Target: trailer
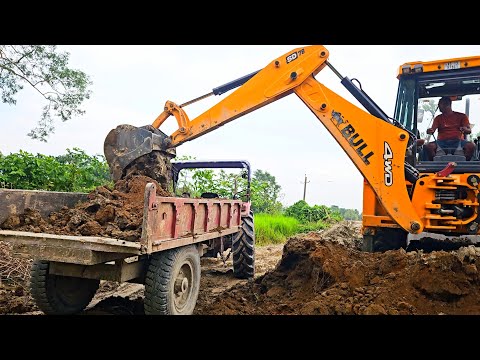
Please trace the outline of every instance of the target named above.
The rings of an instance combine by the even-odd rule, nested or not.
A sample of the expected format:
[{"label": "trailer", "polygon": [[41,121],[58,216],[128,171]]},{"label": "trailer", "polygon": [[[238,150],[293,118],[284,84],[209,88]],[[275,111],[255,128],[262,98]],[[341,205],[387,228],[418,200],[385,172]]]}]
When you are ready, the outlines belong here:
[{"label": "trailer", "polygon": [[[157,196],[155,183],[148,183],[145,188],[141,239],[137,242],[105,237],[60,235],[7,230],[0,230],[0,241],[11,242],[15,255],[33,258],[30,285],[31,294],[39,308],[46,314],[66,315],[79,313],[85,309],[93,298],[102,280],[137,283],[145,285],[144,311],[148,315],[188,315],[193,313],[199,292],[201,272],[200,256],[216,256],[220,251],[231,249],[234,275],[238,278],[248,279],[254,277],[255,259],[253,213],[250,209],[249,186],[246,193],[247,201],[240,199],[222,199],[208,192],[205,198],[169,197]],[[11,214],[21,214],[27,208],[38,210],[44,215],[84,200],[87,194],[0,189],[0,224]],[[178,180],[178,173],[185,168],[212,167],[240,167],[246,169],[250,181],[250,167],[247,161],[231,162],[197,162],[191,161],[174,164],[174,181]]]}]

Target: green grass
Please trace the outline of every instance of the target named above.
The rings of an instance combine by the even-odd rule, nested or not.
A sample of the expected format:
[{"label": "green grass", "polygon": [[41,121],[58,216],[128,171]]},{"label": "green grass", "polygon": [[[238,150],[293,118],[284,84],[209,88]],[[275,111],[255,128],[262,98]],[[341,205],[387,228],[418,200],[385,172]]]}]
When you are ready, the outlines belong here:
[{"label": "green grass", "polygon": [[332,225],[327,223],[321,220],[318,221],[305,224],[300,224],[299,227],[298,232],[300,233],[304,233],[312,231],[315,231],[328,228],[328,227]]},{"label": "green grass", "polygon": [[281,215],[261,214],[254,214],[255,238],[256,245],[262,246],[262,245],[283,243],[288,237],[298,233],[299,222],[294,218]]},{"label": "green grass", "polygon": [[296,234],[328,228],[327,224],[321,221],[316,223],[302,224],[295,218],[282,215],[260,214],[254,214],[254,220],[256,245],[261,246],[271,244],[278,244],[283,243],[290,237]]}]

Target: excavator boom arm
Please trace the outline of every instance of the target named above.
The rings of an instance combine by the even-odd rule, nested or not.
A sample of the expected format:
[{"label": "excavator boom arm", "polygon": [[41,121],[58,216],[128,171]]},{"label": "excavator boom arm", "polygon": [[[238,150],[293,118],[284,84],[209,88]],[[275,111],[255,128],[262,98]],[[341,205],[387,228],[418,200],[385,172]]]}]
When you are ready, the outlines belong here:
[{"label": "excavator boom arm", "polygon": [[[384,113],[359,89],[346,78],[341,81],[369,112],[362,110],[326,87],[314,78],[327,65],[337,72],[328,62],[329,51],[319,44],[295,49],[274,60],[261,70],[244,78],[240,87],[215,105],[191,121],[181,106],[170,101],[166,103],[164,110],[151,125],[157,129],[172,115],[176,117],[179,127],[168,139],[169,147],[173,148],[216,129],[221,126],[286,96],[295,93],[322,123],[346,153],[370,185],[387,212],[398,225],[408,232],[417,233],[423,231],[423,225],[412,204],[407,190],[405,172],[405,155],[410,136],[407,131],[392,124]],[[214,93],[197,98],[204,98]]]},{"label": "excavator boom arm", "polygon": [[405,155],[409,137],[408,132],[380,119],[357,107],[320,83],[314,77],[310,77],[299,86],[295,88],[295,93],[315,115],[327,129],[346,153],[373,189],[375,193],[389,215],[405,230],[412,233],[418,233],[423,231],[423,225],[412,204],[407,190],[405,174]]},{"label": "excavator boom arm", "polygon": [[190,120],[182,107],[168,100],[165,106],[165,111],[159,115],[152,125],[157,128],[171,115],[175,115],[179,128],[171,136],[171,146],[175,147],[187,141],[192,140],[251,112],[293,93],[293,89],[312,75],[316,74],[325,67],[329,52],[324,46],[314,45],[295,49],[271,62],[235,91],[194,119]]},{"label": "excavator boom arm", "polygon": [[388,122],[384,113],[367,103],[366,107],[378,116],[372,115],[349,102],[317,81],[315,77],[328,63],[328,50],[322,46],[315,45],[295,49],[274,60],[230,95],[191,121],[183,110],[171,102],[167,102],[166,111],[159,116],[163,121],[155,121],[153,126],[157,128],[171,114],[176,116],[180,128],[171,135],[172,146],[177,146],[185,142],[196,138],[242,116],[293,93],[297,95],[322,123],[346,153],[371,186],[388,213],[404,230],[414,233],[423,231],[423,225],[413,206],[407,191],[404,162],[409,136],[408,132]]}]

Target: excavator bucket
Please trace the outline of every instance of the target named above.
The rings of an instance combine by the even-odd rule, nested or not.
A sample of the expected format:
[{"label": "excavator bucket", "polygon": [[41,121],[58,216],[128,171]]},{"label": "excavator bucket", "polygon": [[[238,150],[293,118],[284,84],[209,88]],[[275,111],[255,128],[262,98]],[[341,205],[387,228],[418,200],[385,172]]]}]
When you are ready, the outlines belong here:
[{"label": "excavator bucket", "polygon": [[161,131],[150,125],[139,127],[124,124],[118,126],[109,132],[104,142],[104,154],[108,163],[113,180],[116,181],[123,177],[127,168],[139,158],[147,154],[157,151],[170,158],[175,157],[175,149],[170,149],[171,141],[169,137]]}]

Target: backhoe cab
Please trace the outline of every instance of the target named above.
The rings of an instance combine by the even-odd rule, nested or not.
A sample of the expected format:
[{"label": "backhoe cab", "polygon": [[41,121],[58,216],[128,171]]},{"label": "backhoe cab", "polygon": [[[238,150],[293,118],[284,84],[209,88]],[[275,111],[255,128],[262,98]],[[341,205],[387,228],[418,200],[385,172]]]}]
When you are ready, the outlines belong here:
[{"label": "backhoe cab", "polygon": [[[407,63],[400,66],[398,76],[399,82],[394,117],[403,126],[412,133],[417,134],[418,140],[410,143],[405,159],[419,172],[419,180],[414,183],[407,183],[413,206],[422,220],[424,231],[420,234],[409,234],[396,228],[390,221],[372,193],[368,184],[364,184],[364,218],[365,246],[367,250],[379,251],[404,247],[435,249],[457,248],[462,245],[478,243],[478,233],[480,221],[479,210],[480,160],[479,152],[480,146],[476,133],[480,130],[480,126],[476,126],[480,120],[480,56],[457,58],[436,61]],[[423,148],[429,142],[436,140],[436,136],[426,135],[426,130],[431,127],[435,116],[439,115],[438,102],[443,95],[452,98],[452,110],[465,113],[469,117],[472,133],[465,136],[465,140],[473,142],[476,146],[473,156],[468,162],[461,147],[438,148],[433,160],[427,159]]]}]

